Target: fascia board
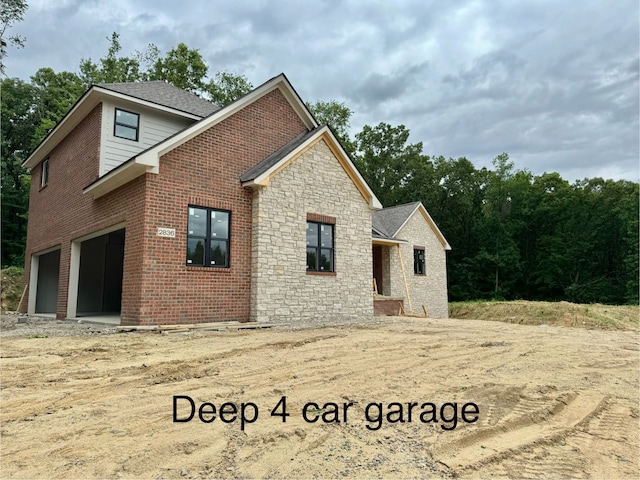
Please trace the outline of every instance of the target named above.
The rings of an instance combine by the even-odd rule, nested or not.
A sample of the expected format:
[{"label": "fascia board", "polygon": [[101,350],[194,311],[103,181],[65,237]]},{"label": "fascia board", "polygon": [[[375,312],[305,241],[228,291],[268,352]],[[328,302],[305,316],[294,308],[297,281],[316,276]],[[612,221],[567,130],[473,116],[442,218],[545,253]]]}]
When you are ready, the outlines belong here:
[{"label": "fascia board", "polygon": [[202,117],[184,112],[183,111],[160,105],[116,92],[95,85],[88,89],[85,93],[40,143],[36,148],[29,156],[22,165],[25,168],[33,168],[49,154],[89,113],[96,106],[107,98],[114,99],[143,106],[147,108],[194,120],[200,120]]},{"label": "fascia board", "polygon": [[395,237],[415,214],[415,212],[419,210],[429,226],[432,230],[442,245],[445,250],[451,250],[451,248],[447,241],[439,229],[426,209],[422,203],[419,203],[403,223],[397,230],[393,235]]},{"label": "fascia board", "polygon": [[421,205],[416,205],[416,206],[412,212],[407,216],[405,220],[395,232],[393,232],[392,236],[395,237],[409,221],[416,211],[420,206]]},{"label": "fascia board", "polygon": [[194,120],[199,120],[203,117],[159,104],[117,92],[98,86],[94,86],[95,91],[107,96],[146,107],[150,109],[164,112]]},{"label": "fascia board", "polygon": [[451,250],[451,247],[442,233],[439,229],[426,209],[421,203],[419,207],[421,213],[425,218],[432,229],[440,241],[445,250]]},{"label": "fascia board", "polygon": [[270,178],[277,174],[284,167],[314,145],[318,141],[323,138],[327,141],[329,147],[338,158],[338,160],[358,189],[368,202],[371,209],[381,209],[382,205],[351,161],[348,155],[344,150],[331,131],[329,127],[325,125],[314,134],[263,173],[252,180],[241,184],[244,186],[265,186],[269,184]]},{"label": "fascia board", "polygon": [[381,203],[353,163],[348,155],[329,127],[325,125],[325,128],[333,143],[339,150],[341,155],[348,166],[350,171],[356,178],[361,185],[367,192],[370,196],[370,200],[369,202],[371,210],[379,210],[383,208]]},{"label": "fascia board", "polygon": [[[241,110],[258,99],[276,89],[280,90],[299,116],[302,122],[310,128],[317,128],[317,123],[293,88],[284,74],[280,74],[256,89],[229,105],[214,113],[144,152],[140,153],[129,165],[115,171],[113,175],[95,183],[84,190],[85,194],[104,190],[106,186],[113,184],[119,186],[123,184],[119,180],[121,176],[129,181],[136,177],[128,178],[131,171],[139,171],[138,175],[146,172],[159,173],[159,162],[161,156],[176,148]],[[133,165],[144,165],[147,169],[141,170]],[[250,184],[256,184],[255,180]]]},{"label": "fascia board", "polygon": [[110,175],[108,174],[84,189],[82,193],[91,195],[95,198],[98,198],[110,192],[147,172],[151,172],[154,167],[140,162],[136,159],[123,166],[118,170],[118,175]]},{"label": "fascia board", "polygon": [[281,74],[234,102],[184,130],[178,134],[150,149],[141,155],[147,162],[149,158],[155,157],[158,162],[161,156],[176,148],[241,110],[258,99],[276,89],[280,90],[283,95],[294,109],[304,124],[310,129],[317,127],[317,123],[288,81],[285,74]]},{"label": "fascia board", "polygon": [[388,239],[372,238],[372,244],[375,245],[392,245],[407,244],[408,242],[409,241],[398,239]]},{"label": "fascia board", "polygon": [[309,131],[319,126],[315,118],[295,90],[287,78],[284,74],[281,74],[275,78],[282,82],[279,87],[280,87],[281,92],[289,102]]},{"label": "fascia board", "polygon": [[95,90],[92,88],[87,90],[58,123],[45,137],[31,153],[27,159],[21,164],[25,168],[33,168],[48,155],[53,148],[64,139],[87,114],[100,102],[99,95],[94,94]]}]

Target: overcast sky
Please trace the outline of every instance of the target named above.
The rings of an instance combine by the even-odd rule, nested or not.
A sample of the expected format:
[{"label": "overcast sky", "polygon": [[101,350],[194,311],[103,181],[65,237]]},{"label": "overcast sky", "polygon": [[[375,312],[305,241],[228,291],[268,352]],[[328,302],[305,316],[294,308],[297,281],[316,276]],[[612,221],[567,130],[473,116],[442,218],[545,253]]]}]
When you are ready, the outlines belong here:
[{"label": "overcast sky", "polygon": [[461,1],[399,0],[378,2],[357,0],[276,1],[260,0],[207,1],[145,0],[31,0],[23,22],[15,25],[10,33],[26,36],[25,49],[10,49],[6,63],[8,76],[28,80],[40,67],[76,71],[81,57],[96,61],[106,53],[111,32],[118,31],[125,56],[154,43],[163,54],[181,42],[200,51],[210,68],[210,77],[219,69],[245,75],[256,86],[283,71],[305,101],[338,99],[353,110],[352,134],[366,124],[404,124],[411,132],[410,142],[424,142],[424,154],[468,158],[478,167],[489,166],[492,158],[506,151],[518,169],[528,169],[535,174],[557,171],[567,180],[597,177],[639,181],[639,0],[507,0]]}]

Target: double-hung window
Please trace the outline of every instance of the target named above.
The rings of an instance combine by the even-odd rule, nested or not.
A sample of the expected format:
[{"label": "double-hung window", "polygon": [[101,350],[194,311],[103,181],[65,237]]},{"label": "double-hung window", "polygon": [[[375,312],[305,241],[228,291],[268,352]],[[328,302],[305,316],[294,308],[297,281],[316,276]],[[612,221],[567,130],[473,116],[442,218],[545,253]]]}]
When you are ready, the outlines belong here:
[{"label": "double-hung window", "polygon": [[334,227],[335,225],[317,222],[307,221],[306,230],[307,242],[307,263],[306,270],[312,272],[335,272],[334,261]]},{"label": "double-hung window", "polygon": [[190,206],[188,214],[187,249],[186,262],[187,266],[229,267],[230,253],[230,212],[202,207]]},{"label": "double-hung window", "polygon": [[417,275],[425,275],[425,249],[422,247],[414,247],[414,273]]},{"label": "double-hung window", "polygon": [[134,141],[138,141],[139,135],[139,114],[115,108],[114,136]]}]

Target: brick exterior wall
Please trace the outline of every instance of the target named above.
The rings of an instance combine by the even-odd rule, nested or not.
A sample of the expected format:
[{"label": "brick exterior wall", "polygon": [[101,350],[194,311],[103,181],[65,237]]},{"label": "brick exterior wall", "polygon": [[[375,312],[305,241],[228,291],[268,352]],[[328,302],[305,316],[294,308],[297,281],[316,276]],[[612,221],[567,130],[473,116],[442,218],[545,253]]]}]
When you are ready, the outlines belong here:
[{"label": "brick exterior wall", "polygon": [[404,308],[404,298],[374,298],[374,315],[378,315],[395,316],[400,314],[400,308],[401,304]]},{"label": "brick exterior wall", "polygon": [[[40,166],[33,168],[25,266],[27,285],[32,255],[56,246],[61,247],[57,318],[66,318],[72,240],[120,223],[126,223],[121,324],[126,325],[161,323],[190,323],[229,320],[247,321],[250,317],[252,191],[241,187],[239,176],[307,128],[279,91],[274,90],[218,124],[160,158],[160,174],[145,174],[97,200],[81,191],[98,177],[100,144],[101,106],[96,107],[51,153],[49,184],[40,190]],[[186,267],[186,230],[189,205],[231,210],[230,269]],[[176,228],[176,238],[157,237],[157,227]],[[23,312],[27,309],[27,293],[22,305]]]},{"label": "brick exterior wall", "polygon": [[[136,286],[139,281],[141,269],[139,259],[143,257],[142,243],[136,240],[140,234],[144,209],[144,178],[138,178],[107,196],[96,200],[82,193],[83,188],[97,179],[100,144],[100,131],[102,108],[99,104],[79,124],[49,155],[49,181],[46,187],[40,188],[42,163],[33,169],[30,192],[29,217],[25,262],[25,281],[29,286],[31,255],[59,245],[61,251],[57,309],[56,316],[59,320],[67,317],[71,243],[75,239],[123,222],[127,222],[124,268],[122,310],[122,320],[136,321],[140,291]],[[29,295],[27,291],[20,309],[26,312]]]},{"label": "brick exterior wall", "polygon": [[[251,292],[251,319],[259,321],[294,321],[298,319],[333,318],[353,318],[373,315],[373,302],[371,288],[371,222],[369,206],[322,139],[273,177],[268,186],[257,188],[253,194],[253,239]],[[315,275],[306,273],[306,224],[308,214],[334,217],[335,274]]]},{"label": "brick exterior wall", "polygon": [[[190,323],[220,321],[249,321],[250,315],[252,213],[252,191],[242,187],[239,179],[242,174],[307,129],[278,89],[274,90],[225,120],[161,157],[159,175],[148,175],[146,190],[146,214],[144,220],[144,256],[142,260],[142,276],[138,288],[142,291],[138,323]],[[230,255],[230,268],[186,267],[187,226],[189,205],[231,210]],[[157,227],[176,228],[176,238],[157,237]]]},{"label": "brick exterior wall", "polygon": [[[407,244],[399,245],[404,264],[413,312],[422,314],[422,304],[426,307],[429,317],[438,318],[448,318],[448,305],[446,259],[446,252],[436,236],[420,212],[416,211],[409,220],[396,235],[396,238],[407,240]],[[406,293],[398,252],[398,247],[394,246],[387,249],[389,272],[390,287],[386,295],[405,298],[404,307],[408,313],[409,309]],[[425,247],[425,275],[414,275],[414,259],[413,254],[414,246]]]}]

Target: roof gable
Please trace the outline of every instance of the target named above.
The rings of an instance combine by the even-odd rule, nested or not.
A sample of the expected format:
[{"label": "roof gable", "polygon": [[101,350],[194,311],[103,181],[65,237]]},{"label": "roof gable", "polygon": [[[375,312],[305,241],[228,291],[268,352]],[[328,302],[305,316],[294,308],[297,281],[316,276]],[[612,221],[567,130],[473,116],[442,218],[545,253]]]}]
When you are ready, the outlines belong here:
[{"label": "roof gable", "polygon": [[372,227],[388,237],[395,237],[401,227],[408,219],[421,202],[412,202],[414,203],[405,204],[397,206],[384,208],[373,213],[372,216]]},{"label": "roof gable", "polygon": [[280,74],[264,83],[239,99],[168,138],[138,154],[86,187],[83,191],[97,198],[123,185],[134,178],[145,173],[158,173],[160,157],[183,144],[231,116],[272,91],[278,89],[293,108],[303,123],[309,130],[317,128],[318,124],[284,74]]},{"label": "roof gable", "polygon": [[161,156],[174,149],[208,129],[224,120],[275,89],[279,89],[285,98],[291,105],[307,128],[311,129],[317,127],[317,123],[284,74],[280,74],[230,104],[175,135],[157,144],[143,153],[150,162],[152,157],[157,157],[158,161]]},{"label": "roof gable", "polygon": [[241,181],[243,186],[255,187],[268,185],[271,178],[302,155],[320,141],[324,141],[363,197],[372,209],[378,209],[382,207],[379,201],[338,141],[329,127],[325,126],[303,133],[256,165],[241,176]]},{"label": "roof gable", "polygon": [[391,238],[395,238],[398,233],[416,212],[419,212],[432,230],[446,251],[452,249],[441,232],[421,202],[410,203],[382,209],[372,213],[372,227],[379,232]]},{"label": "roof gable", "polygon": [[263,175],[296,150],[317,134],[317,130],[311,130],[302,133],[295,138],[267,157],[262,161],[246,172],[239,178],[242,183],[252,182]]},{"label": "roof gable", "polygon": [[97,85],[92,85],[77,101],[58,123],[45,137],[24,162],[22,167],[33,168],[41,161],[98,105],[107,99],[118,99],[136,103],[144,106],[196,121],[220,108],[214,104],[162,81],[152,82],[134,82],[127,84],[117,83]]}]

